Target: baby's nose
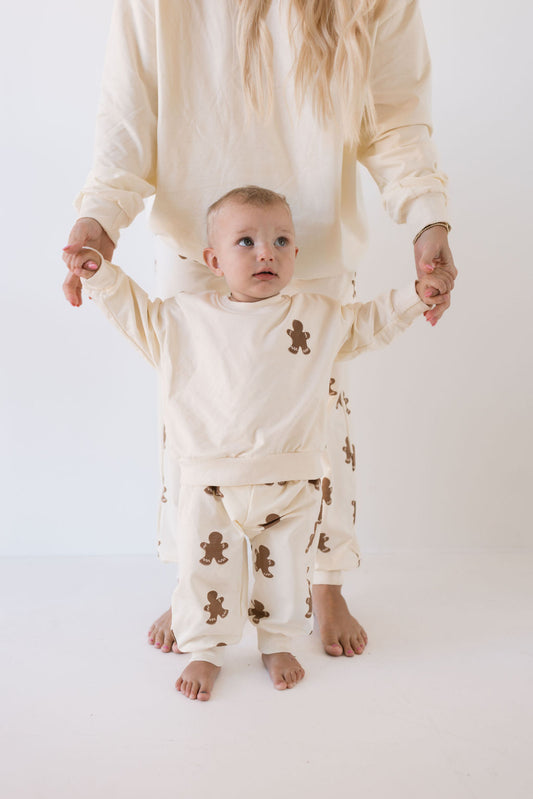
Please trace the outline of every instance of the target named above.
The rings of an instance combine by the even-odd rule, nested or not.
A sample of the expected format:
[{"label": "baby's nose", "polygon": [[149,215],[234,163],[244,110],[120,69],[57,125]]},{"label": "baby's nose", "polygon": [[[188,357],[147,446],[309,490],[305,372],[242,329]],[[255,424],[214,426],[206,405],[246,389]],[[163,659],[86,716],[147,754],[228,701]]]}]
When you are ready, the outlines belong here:
[{"label": "baby's nose", "polygon": [[273,255],[272,248],[268,243],[263,243],[265,244],[260,245],[258,249],[258,254],[259,260],[272,260]]}]

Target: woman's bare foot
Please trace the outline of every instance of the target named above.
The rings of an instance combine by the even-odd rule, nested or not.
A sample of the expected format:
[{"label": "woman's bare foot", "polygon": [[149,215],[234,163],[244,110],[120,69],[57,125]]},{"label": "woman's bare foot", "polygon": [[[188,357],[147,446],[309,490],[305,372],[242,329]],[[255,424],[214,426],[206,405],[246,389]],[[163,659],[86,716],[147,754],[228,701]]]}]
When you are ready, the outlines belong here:
[{"label": "woman's bare foot", "polygon": [[211,691],[221,669],[209,662],[199,660],[190,662],[178,679],[176,683],[176,689],[189,699],[204,701],[208,701],[211,695]]},{"label": "woman's bare foot", "polygon": [[312,592],[313,600],[313,608],[319,627],[322,642],[325,652],[332,656],[345,656],[352,657],[356,654],[362,654],[368,642],[367,634],[363,628],[350,613],[345,600],[341,593],[341,586],[320,584],[313,586]]},{"label": "woman's bare foot", "polygon": [[148,643],[163,652],[167,653],[171,651],[175,653],[182,654],[178,647],[173,633],[171,627],[171,610],[169,609],[154,622],[148,632]]},{"label": "woman's bare foot", "polygon": [[291,654],[286,652],[281,653],[267,654],[262,655],[263,662],[271,678],[275,688],[278,690],[283,690],[293,688],[305,675],[305,671],[295,657]]}]

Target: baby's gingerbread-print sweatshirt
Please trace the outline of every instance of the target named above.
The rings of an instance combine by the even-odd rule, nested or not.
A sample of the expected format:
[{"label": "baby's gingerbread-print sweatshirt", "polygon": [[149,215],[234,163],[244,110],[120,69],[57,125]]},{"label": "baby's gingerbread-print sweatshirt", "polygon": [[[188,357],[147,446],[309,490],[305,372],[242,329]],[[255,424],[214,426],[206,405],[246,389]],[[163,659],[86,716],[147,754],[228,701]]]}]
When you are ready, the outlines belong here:
[{"label": "baby's gingerbread-print sweatshirt", "polygon": [[181,484],[240,485],[321,478],[327,470],[326,441],[326,421],[332,365],[336,359],[351,359],[370,349],[386,345],[428,307],[418,298],[414,284],[382,295],[373,301],[343,305],[320,294],[277,295],[257,302],[237,302],[215,292],[196,295],[183,292],[168,300],[152,299],[117,266],[104,261],[96,274],[83,282],[85,291],[159,372],[168,452],[179,466]]}]

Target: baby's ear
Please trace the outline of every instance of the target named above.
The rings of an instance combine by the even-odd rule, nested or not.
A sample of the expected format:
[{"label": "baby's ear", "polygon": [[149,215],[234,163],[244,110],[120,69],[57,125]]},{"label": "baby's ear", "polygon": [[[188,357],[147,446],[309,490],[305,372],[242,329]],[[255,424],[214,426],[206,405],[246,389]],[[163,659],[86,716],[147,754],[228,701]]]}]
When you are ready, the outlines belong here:
[{"label": "baby's ear", "polygon": [[217,257],[213,248],[209,247],[203,250],[203,255],[204,261],[208,267],[215,275],[220,276],[224,275],[222,271],[218,265],[218,261]]}]

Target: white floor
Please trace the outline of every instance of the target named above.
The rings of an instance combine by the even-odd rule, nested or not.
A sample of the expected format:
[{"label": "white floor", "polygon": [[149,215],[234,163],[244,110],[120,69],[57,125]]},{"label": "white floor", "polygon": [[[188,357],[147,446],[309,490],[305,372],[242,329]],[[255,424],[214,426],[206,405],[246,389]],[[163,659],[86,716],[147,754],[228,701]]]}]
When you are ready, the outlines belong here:
[{"label": "white floor", "polygon": [[7,799],[68,799],[175,796],[181,799],[356,796],[365,799],[467,799],[529,799],[533,794],[533,552],[494,552],[370,554],[346,587],[346,594],[369,632],[370,646],[361,658],[335,660],[322,654],[317,634],[304,641],[299,653],[307,671],[306,680],[292,691],[274,692],[255,652],[252,632],[231,652],[210,703],[191,702],[175,692],[173,685],[184,659],[177,655],[163,655],[144,643],[149,622],[163,610],[173,582],[172,570],[149,557],[0,560],[2,615],[0,794]]}]

